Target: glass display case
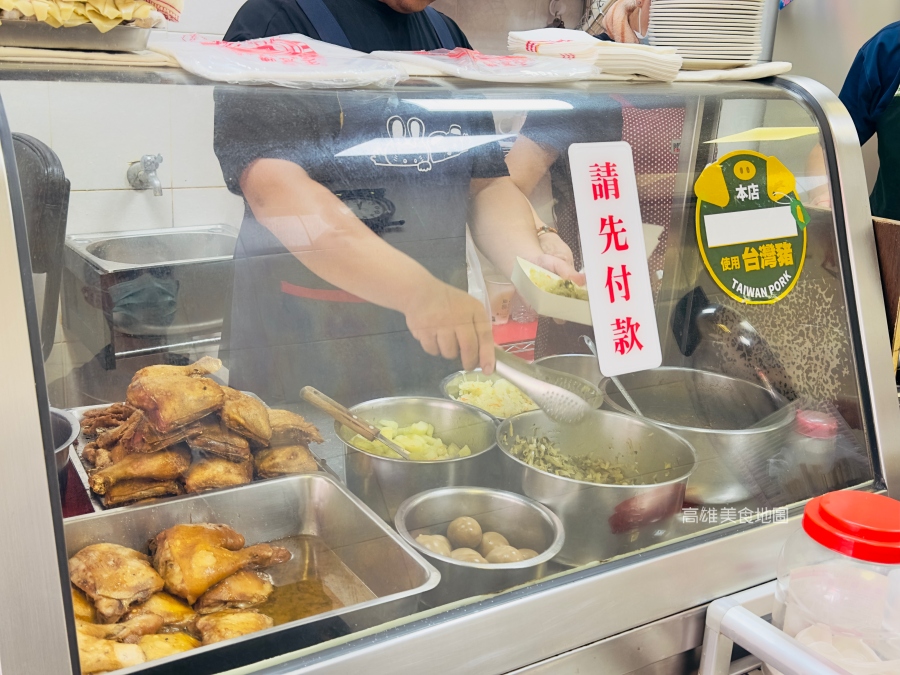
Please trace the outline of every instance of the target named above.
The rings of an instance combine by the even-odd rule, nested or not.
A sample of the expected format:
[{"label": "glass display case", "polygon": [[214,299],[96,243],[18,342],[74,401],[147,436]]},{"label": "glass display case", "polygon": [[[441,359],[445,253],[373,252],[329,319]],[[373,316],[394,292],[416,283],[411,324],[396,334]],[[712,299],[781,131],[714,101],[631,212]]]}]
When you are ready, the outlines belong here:
[{"label": "glass display case", "polygon": [[[802,77],[741,83],[486,85],[445,78],[412,79],[389,90],[305,90],[217,85],[174,71],[5,68],[1,69],[3,178],[0,182],[5,428],[0,592],[8,609],[0,623],[0,665],[9,672],[267,672],[509,672],[625,635],[606,672],[626,673],[669,660],[664,672],[686,672],[690,629],[672,639],[673,616],[696,623],[705,602],[775,578],[775,557],[806,499],[834,489],[898,490],[900,459],[890,443],[900,432],[883,305],[860,151],[850,119],[832,93]],[[593,345],[622,354],[659,343],[661,366],[605,378]],[[651,322],[591,326],[599,306],[631,301],[643,286]],[[569,417],[546,403],[545,381],[572,392],[589,412]],[[626,250],[629,240],[643,250],[631,271],[612,268],[594,250]],[[640,222],[616,221],[615,201],[631,194],[639,202]],[[659,624],[644,654],[626,636]],[[604,153],[624,140],[631,160],[612,165]],[[579,173],[578,152],[590,154],[590,181]],[[327,397],[351,408],[343,418]]]}]

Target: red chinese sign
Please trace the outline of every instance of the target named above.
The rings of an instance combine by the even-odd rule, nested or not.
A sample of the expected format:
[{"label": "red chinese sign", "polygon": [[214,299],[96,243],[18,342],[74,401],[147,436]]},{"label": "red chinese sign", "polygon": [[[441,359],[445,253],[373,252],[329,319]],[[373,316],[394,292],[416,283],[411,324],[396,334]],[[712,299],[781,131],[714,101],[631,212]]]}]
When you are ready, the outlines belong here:
[{"label": "red chinese sign", "polygon": [[656,322],[631,149],[627,142],[572,144],[569,154],[576,205],[599,361],[602,373],[611,376],[657,367],[661,364],[661,350]]}]

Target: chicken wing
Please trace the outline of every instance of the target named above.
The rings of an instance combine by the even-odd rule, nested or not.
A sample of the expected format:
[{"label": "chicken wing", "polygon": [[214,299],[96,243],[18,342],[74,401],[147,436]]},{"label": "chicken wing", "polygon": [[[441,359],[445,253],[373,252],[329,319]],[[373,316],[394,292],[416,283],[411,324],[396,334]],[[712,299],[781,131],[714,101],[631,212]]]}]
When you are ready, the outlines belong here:
[{"label": "chicken wing", "polygon": [[125,620],[147,615],[154,615],[162,619],[162,631],[183,631],[194,632],[197,613],[184,601],[174,596],[164,592],[159,592],[150,597],[147,601],[132,607],[124,617]]},{"label": "chicken wing", "polygon": [[287,549],[266,544],[259,544],[242,549],[244,538],[229,527],[222,525],[196,524],[192,525],[178,525],[160,533],[151,544],[154,566],[164,579],[167,591],[185,599],[191,604],[214,585],[243,568],[261,568],[290,560],[291,554]]},{"label": "chicken wing", "polygon": [[124,644],[109,640],[96,638],[76,630],[82,674],[86,675],[109,672],[144,663],[146,659],[140,646],[132,644]]},{"label": "chicken wing", "polygon": [[318,468],[316,461],[306,446],[298,445],[268,448],[257,452],[254,460],[257,476],[261,478],[270,478],[285,475],[317,472]]},{"label": "chicken wing", "polygon": [[151,565],[147,556],[128,548],[113,544],[104,543],[87,546],[70,558],[68,564],[71,581],[93,601],[100,623],[114,623],[133,605],[144,601],[164,588],[164,580]]},{"label": "chicken wing", "polygon": [[95,624],[76,620],[76,631],[96,638],[132,644],[138,643],[142,636],[157,633],[163,625],[163,619],[155,615],[149,614],[118,623],[110,624]]},{"label": "chicken wing", "polygon": [[239,571],[220,582],[211,588],[199,598],[195,605],[197,612],[203,615],[217,612],[227,609],[247,609],[264,603],[274,591],[271,581],[260,573],[245,569]]},{"label": "chicken wing", "polygon": [[249,611],[225,611],[207,615],[198,619],[197,625],[202,637],[202,644],[207,645],[231,639],[269,628],[273,627],[274,621],[266,615],[251,610]]},{"label": "chicken wing", "polygon": [[138,644],[143,651],[147,661],[151,661],[191,650],[201,646],[200,641],[184,633],[175,633],[143,636]]},{"label": "chicken wing", "polygon": [[105,507],[110,508],[149,499],[167,496],[181,495],[185,492],[180,483],[176,481],[159,481],[151,479],[135,479],[120,481],[108,489],[103,497],[103,503]]},{"label": "chicken wing", "polygon": [[221,387],[215,382],[207,378],[182,375],[156,374],[150,373],[133,379],[126,392],[127,402],[145,413],[155,430],[164,436],[195,421],[221,408],[224,401],[224,394]]},{"label": "chicken wing", "polygon": [[91,489],[97,494],[104,495],[112,486],[125,480],[142,479],[150,479],[158,481],[171,481],[181,478],[191,465],[191,452],[189,448],[181,445],[154,453],[138,453],[126,455],[122,460],[93,474],[89,480]]},{"label": "chicken wing", "polygon": [[155,365],[146,367],[141,369],[136,372],[135,377],[138,378],[150,375],[182,376],[199,377],[214,373],[221,369],[222,365],[222,360],[208,356],[204,356],[194,363],[186,366],[162,365]]},{"label": "chicken wing", "polygon": [[116,403],[107,407],[84,412],[80,421],[82,433],[88,438],[92,438],[104,431],[117,427],[126,421],[136,409],[125,403]]},{"label": "chicken wing", "polygon": [[220,415],[225,426],[244,436],[259,446],[268,446],[272,432],[266,407],[260,401],[253,397],[228,387],[222,387],[225,399]]},{"label": "chicken wing", "polygon": [[268,414],[270,425],[272,429],[272,435],[270,441],[270,446],[293,445],[307,445],[311,443],[320,443],[324,442],[319,430],[300,415],[286,410],[274,409],[269,409]]},{"label": "chicken wing", "polygon": [[216,416],[212,415],[199,422],[200,434],[187,441],[193,450],[200,451],[208,455],[214,455],[235,462],[241,462],[249,459],[251,455],[249,442],[241,435],[227,428]]},{"label": "chicken wing", "polygon": [[253,473],[253,462],[248,459],[239,463],[218,457],[207,457],[199,459],[192,464],[184,479],[185,488],[188,493],[195,493],[207,490],[238,486],[252,483]]},{"label": "chicken wing", "polygon": [[73,607],[73,612],[76,620],[80,620],[89,623],[94,623],[96,620],[96,612],[94,606],[80,589],[73,586],[71,588]]}]

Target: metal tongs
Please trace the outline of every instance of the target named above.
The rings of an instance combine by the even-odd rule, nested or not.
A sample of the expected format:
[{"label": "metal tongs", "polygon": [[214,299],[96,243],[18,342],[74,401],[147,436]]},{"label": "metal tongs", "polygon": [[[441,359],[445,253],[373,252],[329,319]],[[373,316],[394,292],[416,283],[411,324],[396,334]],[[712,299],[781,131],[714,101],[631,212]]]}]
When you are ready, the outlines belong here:
[{"label": "metal tongs", "polygon": [[302,388],[300,394],[303,399],[370,442],[379,441],[406,460],[413,460],[409,452],[393,441],[384,436],[377,427],[360,418],[345,407],[311,386]]},{"label": "metal tongs", "polygon": [[528,363],[523,360],[510,355],[498,347],[495,347],[496,361],[496,373],[518,387],[527,395],[552,419],[558,422],[573,424],[580,422],[593,408],[575,392],[582,386],[581,382],[562,373]]}]

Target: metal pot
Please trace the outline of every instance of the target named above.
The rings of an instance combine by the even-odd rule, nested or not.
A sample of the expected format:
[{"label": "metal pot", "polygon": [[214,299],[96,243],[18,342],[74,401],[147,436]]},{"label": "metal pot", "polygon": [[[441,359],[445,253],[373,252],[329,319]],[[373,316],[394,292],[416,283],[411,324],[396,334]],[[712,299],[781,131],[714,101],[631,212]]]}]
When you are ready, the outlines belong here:
[{"label": "metal pot", "polygon": [[603,379],[596,356],[579,354],[568,354],[566,355],[556,355],[544,357],[535,361],[535,364],[554,370],[576,376],[598,387]]},{"label": "metal pot", "polygon": [[[550,508],[562,521],[566,534],[565,544],[557,559],[564,564],[581,565],[641,549],[667,539],[672,520],[682,507],[687,483],[695,464],[695,454],[689,443],[670,431],[635,417],[604,411],[595,411],[579,425],[558,425],[542,412],[536,411],[512,417],[501,424],[498,435],[506,487],[534,499]],[[599,484],[557,476],[530,466],[510,453],[517,436],[547,438],[558,446],[561,453],[572,455],[591,455],[625,467],[629,476],[643,477],[646,485]]]},{"label": "metal pot", "polygon": [[465,404],[436,398],[414,397],[394,397],[374,400],[354,406],[351,411],[363,419],[375,423],[381,420],[393,420],[404,426],[425,420],[436,428],[434,434],[447,444],[468,445],[473,454],[468,457],[434,461],[411,461],[381,457],[360,450],[349,444],[355,433],[340,424],[335,423],[335,431],[345,445],[345,463],[347,484],[349,489],[386,521],[392,522],[400,504],[411,496],[432,488],[459,485],[495,486],[499,478],[498,454],[495,445],[496,424],[490,415]]},{"label": "metal pot", "polygon": [[68,411],[54,408],[50,408],[51,431],[55,450],[55,462],[59,480],[60,492],[65,493],[68,473],[67,469],[70,456],[70,449],[80,434],[80,424],[73,414]]},{"label": "metal pot", "polygon": [[[398,509],[394,522],[398,533],[441,572],[441,583],[423,596],[423,601],[433,607],[470,597],[498,592],[540,578],[546,574],[547,563],[562,550],[565,537],[562,523],[552,511],[532,500],[505,491],[468,487],[449,487],[426,491],[407,500]],[[421,534],[446,534],[449,525],[455,518],[469,516],[478,521],[484,531],[494,531],[504,535],[512,545],[518,548],[529,548],[540,553],[537,557],[522,562],[503,564],[489,564],[467,563],[435,554],[418,543],[415,538]]]},{"label": "metal pot", "polygon": [[[459,395],[459,383],[466,381],[496,381],[503,378],[495,373],[491,375],[486,375],[479,370],[474,371],[458,371],[446,377],[441,383],[441,390],[447,398],[456,401]],[[583,380],[581,390],[576,392],[592,406],[599,409],[604,403],[604,397],[598,386],[599,378],[596,383],[580,377],[574,373],[570,373]],[[494,419],[500,421],[505,418],[494,415],[484,410]],[[465,404],[477,410],[482,409],[470,404]],[[558,368],[554,370],[562,370]]]},{"label": "metal pot", "polygon": [[[781,395],[750,382],[706,371],[684,368],[665,367],[623,375],[618,378],[646,418],[671,430],[690,442],[697,453],[698,466],[689,483],[687,498],[691,503],[704,504],[736,503],[752,497],[759,492],[752,475],[782,448],[790,431],[793,415],[786,400]],[[616,411],[631,414],[631,409],[608,379],[601,384],[607,404]]]}]

